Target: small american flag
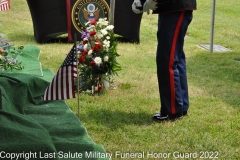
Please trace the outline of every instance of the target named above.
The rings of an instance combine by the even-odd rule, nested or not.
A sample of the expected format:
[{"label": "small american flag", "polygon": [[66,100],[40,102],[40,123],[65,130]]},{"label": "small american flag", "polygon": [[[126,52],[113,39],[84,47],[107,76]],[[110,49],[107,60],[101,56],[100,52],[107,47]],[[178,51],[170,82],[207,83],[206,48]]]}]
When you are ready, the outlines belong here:
[{"label": "small american flag", "polygon": [[52,81],[45,91],[44,98],[44,100],[58,100],[75,98],[74,87],[74,78],[77,78],[77,62],[76,54],[75,45],[74,45],[71,50],[68,54],[66,58],[63,63],[54,77]]},{"label": "small american flag", "polygon": [[10,8],[10,0],[1,0],[0,5],[0,11],[7,10],[11,9]]}]

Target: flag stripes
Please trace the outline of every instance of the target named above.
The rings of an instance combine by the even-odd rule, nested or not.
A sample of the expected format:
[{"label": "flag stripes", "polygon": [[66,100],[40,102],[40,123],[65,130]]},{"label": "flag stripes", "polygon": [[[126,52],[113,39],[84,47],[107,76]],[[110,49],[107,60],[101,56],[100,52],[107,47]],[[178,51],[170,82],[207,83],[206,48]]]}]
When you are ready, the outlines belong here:
[{"label": "flag stripes", "polygon": [[71,51],[69,53],[63,63],[54,77],[52,81],[45,91],[44,98],[44,100],[58,100],[75,98],[74,83],[74,78],[77,78],[77,69],[76,56],[75,47],[72,47]]},{"label": "flag stripes", "polygon": [[11,9],[10,8],[10,0],[1,0],[0,5],[0,11],[7,10]]}]

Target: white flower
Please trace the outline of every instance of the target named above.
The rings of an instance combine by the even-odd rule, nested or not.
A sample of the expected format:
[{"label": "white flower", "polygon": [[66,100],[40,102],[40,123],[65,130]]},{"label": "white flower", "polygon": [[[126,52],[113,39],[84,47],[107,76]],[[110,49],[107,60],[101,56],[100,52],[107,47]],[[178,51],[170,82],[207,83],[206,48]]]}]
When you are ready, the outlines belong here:
[{"label": "white flower", "polygon": [[112,25],[110,25],[106,27],[106,30],[113,30],[114,26]]},{"label": "white flower", "polygon": [[88,51],[88,55],[91,56],[93,51],[92,50],[92,49]]},{"label": "white flower", "polygon": [[90,21],[89,21],[85,23],[85,27],[86,26],[91,23],[90,22]]},{"label": "white flower", "polygon": [[106,29],[102,29],[101,32],[104,36],[105,35],[109,33],[108,32]]},{"label": "white flower", "polygon": [[102,59],[100,57],[96,57],[94,60],[97,66],[98,64],[98,66],[102,63]]},{"label": "white flower", "polygon": [[103,41],[103,46],[107,48],[111,47],[110,46],[110,41],[106,40]]},{"label": "white flower", "polygon": [[110,36],[108,36],[105,38],[109,40],[110,38]]},{"label": "white flower", "polygon": [[87,51],[88,47],[88,44],[85,44],[83,49],[85,50],[83,51]]},{"label": "white flower", "polygon": [[88,27],[87,30],[92,31],[94,31],[95,27],[96,26],[92,25]]},{"label": "white flower", "polygon": [[98,32],[96,36],[100,39],[103,37],[103,34],[99,33]]},{"label": "white flower", "polygon": [[85,41],[88,41],[88,38],[86,37],[82,39]]},{"label": "white flower", "polygon": [[99,18],[98,23],[97,23],[100,27],[103,26],[107,26],[108,24],[107,18]]},{"label": "white flower", "polygon": [[109,57],[107,56],[106,57],[105,55],[104,60],[106,63],[109,59]]}]

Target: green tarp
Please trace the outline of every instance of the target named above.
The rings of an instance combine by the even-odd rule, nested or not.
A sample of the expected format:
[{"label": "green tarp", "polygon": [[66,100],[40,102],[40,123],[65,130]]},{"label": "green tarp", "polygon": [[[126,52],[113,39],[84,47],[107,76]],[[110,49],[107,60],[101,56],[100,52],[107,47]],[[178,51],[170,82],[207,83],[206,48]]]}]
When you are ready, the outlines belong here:
[{"label": "green tarp", "polygon": [[[64,101],[63,100],[51,101],[43,101],[42,97],[54,74],[50,70],[41,68],[40,64],[37,60],[39,55],[39,49],[31,45],[27,46],[25,46],[23,54],[19,55],[18,57],[26,68],[21,71],[7,73],[7,72],[0,73],[0,89],[2,93],[2,108],[0,108],[0,159],[11,160],[53,159],[55,160],[62,159],[70,160],[75,159],[100,160],[109,159],[109,154],[105,152],[104,148],[100,145],[94,143],[92,139],[88,135],[86,129]],[[32,65],[26,65],[29,59],[31,59]]]},{"label": "green tarp", "polygon": [[74,159],[108,159],[103,157],[109,156],[105,152],[102,146],[95,144],[90,137],[89,137],[85,128],[63,100],[54,101],[43,101],[42,96],[46,87],[49,85],[49,82],[32,75],[19,73],[0,73],[0,88],[2,92],[2,107],[0,111],[0,159],[7,159],[11,155],[16,157],[12,159],[17,159],[17,154],[22,156],[18,159],[26,159],[27,156],[31,155],[31,159],[65,159],[69,160]]},{"label": "green tarp", "polygon": [[[21,62],[24,67],[24,69],[22,70],[8,70],[4,72],[19,73],[23,73],[30,74],[38,76],[43,76],[42,68],[41,66],[41,62],[39,60],[40,53],[40,49],[37,47],[33,45],[29,44],[29,45],[24,46],[22,53],[17,55],[16,58]],[[11,53],[10,54],[10,56],[13,56]]]}]

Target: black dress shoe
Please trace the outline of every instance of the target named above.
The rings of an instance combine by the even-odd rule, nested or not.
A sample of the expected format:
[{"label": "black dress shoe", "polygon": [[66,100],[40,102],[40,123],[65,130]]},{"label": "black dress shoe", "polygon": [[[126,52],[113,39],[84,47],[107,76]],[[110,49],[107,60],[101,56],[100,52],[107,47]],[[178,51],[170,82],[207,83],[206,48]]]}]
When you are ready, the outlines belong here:
[{"label": "black dress shoe", "polygon": [[184,111],[183,114],[183,116],[188,116],[188,115],[187,111]]},{"label": "black dress shoe", "polygon": [[169,116],[167,115],[161,115],[161,113],[155,113],[157,114],[153,115],[152,120],[156,122],[161,122],[169,120]]},{"label": "black dress shoe", "polygon": [[162,122],[171,120],[169,121],[175,121],[175,120],[183,118],[183,116],[187,116],[187,111],[184,112],[180,114],[168,115],[162,115],[161,113],[157,113],[152,117],[153,121],[158,122]]},{"label": "black dress shoe", "polygon": [[183,113],[179,113],[181,114],[177,114],[169,115],[169,119],[172,121],[176,121],[175,120],[183,118]]}]

